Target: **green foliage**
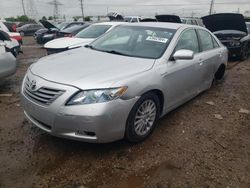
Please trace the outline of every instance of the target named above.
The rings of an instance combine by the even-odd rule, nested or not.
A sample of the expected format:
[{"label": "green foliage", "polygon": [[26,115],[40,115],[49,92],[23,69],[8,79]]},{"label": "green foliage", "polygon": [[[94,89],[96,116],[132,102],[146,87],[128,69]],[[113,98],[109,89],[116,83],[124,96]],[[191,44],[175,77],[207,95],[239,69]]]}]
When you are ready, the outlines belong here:
[{"label": "green foliage", "polygon": [[86,21],[91,21],[91,18],[88,16],[83,19]]},{"label": "green foliage", "polygon": [[49,16],[48,19],[49,20],[53,20],[53,16]]},{"label": "green foliage", "polygon": [[24,15],[20,16],[14,17],[5,18],[6,21],[15,22],[27,22],[34,21],[34,20],[29,18],[28,16]]}]

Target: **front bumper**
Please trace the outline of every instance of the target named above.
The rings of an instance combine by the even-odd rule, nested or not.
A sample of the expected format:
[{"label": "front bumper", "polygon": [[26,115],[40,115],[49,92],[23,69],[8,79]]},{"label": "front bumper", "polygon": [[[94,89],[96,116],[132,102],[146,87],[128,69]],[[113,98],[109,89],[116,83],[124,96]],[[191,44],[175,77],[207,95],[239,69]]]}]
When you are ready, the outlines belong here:
[{"label": "front bumper", "polygon": [[29,73],[28,75],[30,79],[36,80],[39,86],[46,86],[52,88],[59,88],[64,90],[65,92],[49,105],[42,105],[36,102],[27,96],[24,91],[24,82],[22,86],[21,99],[25,114],[30,121],[38,127],[50,134],[55,136],[88,142],[103,143],[111,142],[117,140],[122,139],[124,136],[127,118],[130,111],[137,100],[137,98],[126,100],[120,99],[105,103],[93,104],[87,105],[65,106],[65,103],[78,89],[74,87],[50,82]]}]

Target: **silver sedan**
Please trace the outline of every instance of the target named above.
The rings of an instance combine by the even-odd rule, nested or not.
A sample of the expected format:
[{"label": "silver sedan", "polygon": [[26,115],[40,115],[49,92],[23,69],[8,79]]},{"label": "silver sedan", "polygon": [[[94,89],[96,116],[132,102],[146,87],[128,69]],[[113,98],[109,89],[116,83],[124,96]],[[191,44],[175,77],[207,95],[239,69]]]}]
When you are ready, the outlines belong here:
[{"label": "silver sedan", "polygon": [[29,68],[22,84],[22,101],[25,113],[28,119],[41,129],[55,136],[90,142],[110,142],[124,138],[131,142],[141,142],[152,133],[159,118],[211,87],[212,82],[223,78],[227,63],[228,51],[213,34],[206,29],[198,26],[168,23],[136,23],[132,25],[128,24],[121,25],[84,47],[61,53],[43,58]]}]

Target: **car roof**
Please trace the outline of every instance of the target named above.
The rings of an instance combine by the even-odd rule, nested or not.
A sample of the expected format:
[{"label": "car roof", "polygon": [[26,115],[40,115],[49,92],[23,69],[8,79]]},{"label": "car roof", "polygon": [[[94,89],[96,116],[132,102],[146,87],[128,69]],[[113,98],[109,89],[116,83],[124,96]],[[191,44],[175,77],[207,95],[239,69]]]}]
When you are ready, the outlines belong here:
[{"label": "car roof", "polygon": [[134,24],[128,23],[123,23],[123,25],[138,26],[150,27],[163,28],[174,29],[176,30],[182,27],[188,28],[189,27],[195,27],[197,26],[190,25],[179,23],[162,22],[139,22],[137,23],[132,23]]},{"label": "car roof", "polygon": [[94,25],[109,25],[114,26],[123,24],[126,22],[102,22],[93,24]]}]

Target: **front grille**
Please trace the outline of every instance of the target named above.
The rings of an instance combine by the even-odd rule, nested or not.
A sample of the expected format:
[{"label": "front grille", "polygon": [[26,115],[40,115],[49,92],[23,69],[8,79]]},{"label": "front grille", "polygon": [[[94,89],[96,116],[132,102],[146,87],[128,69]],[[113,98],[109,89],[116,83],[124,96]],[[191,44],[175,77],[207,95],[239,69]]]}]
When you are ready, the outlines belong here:
[{"label": "front grille", "polygon": [[46,87],[42,87],[37,90],[33,90],[32,87],[32,83],[29,79],[28,77],[27,77],[24,84],[24,93],[27,97],[36,102],[44,105],[48,105],[55,101],[55,100],[66,91],[62,90],[61,90],[53,88]]}]

